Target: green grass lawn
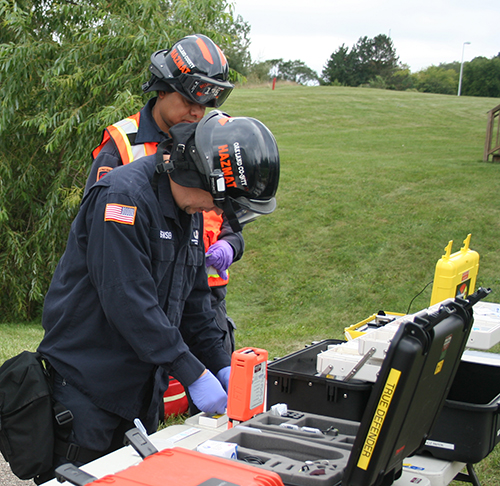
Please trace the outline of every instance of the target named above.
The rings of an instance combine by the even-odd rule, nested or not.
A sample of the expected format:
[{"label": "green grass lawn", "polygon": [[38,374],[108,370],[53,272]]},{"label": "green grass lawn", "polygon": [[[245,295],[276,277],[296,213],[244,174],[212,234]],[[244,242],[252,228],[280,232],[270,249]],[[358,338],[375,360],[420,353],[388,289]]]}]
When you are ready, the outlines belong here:
[{"label": "green grass lawn", "polygon": [[[281,156],[281,175],[277,210],[270,216],[261,218],[244,229],[246,251],[243,259],[232,267],[228,298],[228,312],[237,324],[237,347],[252,346],[268,349],[270,357],[283,356],[316,340],[343,337],[343,329],[381,310],[406,313],[411,301],[433,279],[435,266],[449,241],[454,240],[453,252],[459,250],[468,234],[472,234],[470,247],[480,254],[480,264],[477,286],[492,287],[489,301],[500,302],[500,253],[497,248],[500,237],[500,164],[482,162],[486,131],[486,112],[499,104],[498,99],[478,98],[338,87],[304,87],[278,84],[274,91],[267,87],[235,90],[223,108],[233,116],[252,116],[264,122],[276,136]],[[42,334],[38,323],[1,325],[0,357],[5,359],[23,349],[34,349]],[[482,486],[498,486],[500,482],[499,455],[496,451],[476,466]],[[411,313],[429,306],[431,289],[429,285],[412,303]]]},{"label": "green grass lawn", "polygon": [[[486,128],[486,113],[499,100],[365,89],[279,86],[275,89],[238,89],[223,107],[231,114],[258,117],[274,132],[280,148],[282,166],[277,211],[270,216],[261,218],[244,229],[247,250],[242,260],[233,266],[228,302],[229,311],[237,323],[239,344],[266,347],[272,355],[283,355],[313,340],[342,337],[343,329],[380,310],[405,313],[413,297],[433,279],[435,266],[449,241],[454,240],[453,252],[458,251],[468,233],[472,234],[471,247],[481,255],[478,284],[494,288],[489,300],[498,301],[497,286],[500,254],[497,250],[500,225],[498,198],[500,165],[482,162]],[[430,304],[430,287],[413,302],[412,310],[416,311]]]}]

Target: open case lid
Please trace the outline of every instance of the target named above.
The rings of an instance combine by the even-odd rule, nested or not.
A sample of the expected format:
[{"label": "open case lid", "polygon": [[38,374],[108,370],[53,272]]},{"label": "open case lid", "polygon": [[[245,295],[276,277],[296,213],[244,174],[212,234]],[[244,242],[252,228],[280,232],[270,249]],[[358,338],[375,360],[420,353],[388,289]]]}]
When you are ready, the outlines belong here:
[{"label": "open case lid", "polygon": [[455,375],[473,323],[472,306],[491,291],[480,289],[466,300],[458,299],[447,301],[433,314],[423,311],[412,316],[401,324],[391,343],[364,413],[342,481],[342,486],[379,486],[391,484],[401,471],[403,460],[417,451],[428,436],[447,396]]}]

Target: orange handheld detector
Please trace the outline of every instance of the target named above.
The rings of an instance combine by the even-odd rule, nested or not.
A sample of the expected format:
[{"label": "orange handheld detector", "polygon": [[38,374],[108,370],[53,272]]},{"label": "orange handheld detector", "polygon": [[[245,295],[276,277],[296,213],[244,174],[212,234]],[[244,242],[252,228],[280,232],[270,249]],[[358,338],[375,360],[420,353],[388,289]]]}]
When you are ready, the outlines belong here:
[{"label": "orange handheld detector", "polygon": [[267,380],[267,367],[268,351],[257,348],[246,347],[235,351],[232,355],[231,366],[231,372],[229,382],[227,414],[231,424],[234,421],[245,421],[264,411],[265,405],[265,396]]}]

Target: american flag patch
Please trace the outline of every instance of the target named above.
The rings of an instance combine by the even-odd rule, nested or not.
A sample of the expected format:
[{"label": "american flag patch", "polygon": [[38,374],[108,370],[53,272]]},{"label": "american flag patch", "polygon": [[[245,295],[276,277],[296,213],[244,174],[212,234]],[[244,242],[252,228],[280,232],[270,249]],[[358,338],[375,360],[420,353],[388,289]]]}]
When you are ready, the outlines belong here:
[{"label": "american flag patch", "polygon": [[109,203],[106,206],[104,218],[105,221],[112,221],[125,224],[134,225],[137,207],[133,206],[127,206],[119,204]]}]

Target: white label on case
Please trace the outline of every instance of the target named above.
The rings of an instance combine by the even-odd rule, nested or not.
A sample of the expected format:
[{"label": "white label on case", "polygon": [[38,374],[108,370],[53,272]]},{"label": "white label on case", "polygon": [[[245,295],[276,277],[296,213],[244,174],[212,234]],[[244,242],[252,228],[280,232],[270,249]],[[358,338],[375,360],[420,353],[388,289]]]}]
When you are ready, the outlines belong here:
[{"label": "white label on case", "polygon": [[431,440],[426,440],[425,445],[427,446],[434,447],[442,449],[455,450],[455,444],[447,443],[440,442]]}]

